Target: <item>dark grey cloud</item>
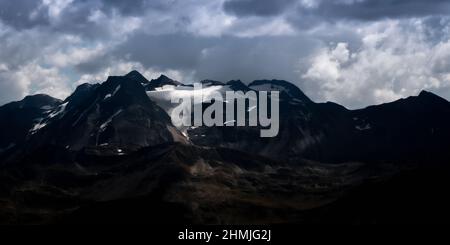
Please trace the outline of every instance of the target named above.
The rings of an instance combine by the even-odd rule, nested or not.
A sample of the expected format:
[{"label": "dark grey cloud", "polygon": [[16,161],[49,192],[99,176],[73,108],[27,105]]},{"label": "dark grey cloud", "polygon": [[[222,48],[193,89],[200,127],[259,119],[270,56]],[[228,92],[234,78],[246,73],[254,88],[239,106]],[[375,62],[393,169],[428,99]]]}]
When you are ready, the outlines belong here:
[{"label": "dark grey cloud", "polygon": [[151,9],[163,11],[169,9],[174,0],[135,0],[131,1],[117,0],[101,0],[101,7],[105,10],[109,11],[116,10],[125,15],[140,15]]},{"label": "dark grey cloud", "polygon": [[192,70],[196,72],[195,78],[199,80],[206,79],[212,79],[224,81],[235,79],[241,79],[248,82],[257,79],[270,78],[288,79],[295,82],[299,79],[295,71],[299,57],[306,56],[319,45],[315,40],[302,37],[265,37],[243,38],[230,36],[218,37],[201,37],[184,34],[160,35],[158,36],[139,34],[134,36],[114,50],[112,60],[125,57],[132,61],[138,61],[146,67],[155,67],[163,70],[167,69],[182,70]]},{"label": "dark grey cloud", "polygon": [[169,9],[171,5],[175,0],[135,0],[131,1],[117,0],[77,0],[72,3],[72,7],[76,8],[80,8],[81,5],[84,10],[87,7],[92,10],[100,10],[109,15],[116,12],[122,15],[129,16],[139,16],[143,14],[150,9],[163,11]]},{"label": "dark grey cloud", "polygon": [[289,6],[293,4],[296,0],[276,0],[278,1],[270,0],[228,0],[224,2],[223,7],[226,12],[238,16],[272,16],[282,14]]},{"label": "dark grey cloud", "polygon": [[366,21],[375,20],[383,18],[394,18],[417,17],[433,15],[448,15],[450,10],[450,2],[447,0],[382,0],[384,1],[376,0],[335,0],[331,1],[322,1],[314,8],[299,7],[299,15],[310,16],[317,16],[326,20],[329,19],[333,20],[338,19],[361,20]]},{"label": "dark grey cloud", "polygon": [[[450,72],[447,68],[450,63],[450,1],[446,0],[290,0],[146,0],[127,1],[117,0],[75,0],[66,5],[59,1],[21,0],[0,0],[0,103],[30,93],[52,87],[58,90],[58,77],[68,76],[72,81],[99,80],[107,73],[118,74],[131,67],[136,67],[149,73],[170,72],[182,80],[185,74],[191,80],[211,79],[224,81],[234,79],[241,79],[246,82],[256,79],[275,78],[289,80],[302,86],[318,99],[339,97],[341,90],[335,91],[342,81],[348,83],[342,91],[358,85],[359,94],[351,94],[345,102],[350,104],[351,100],[368,101],[363,92],[379,90],[381,100],[392,98],[405,87],[405,94],[422,86],[435,91],[450,91]],[[402,65],[409,61],[419,75],[410,77]],[[345,55],[345,51],[354,55],[336,65],[335,55]],[[373,72],[363,83],[358,83],[362,70]],[[375,81],[373,74],[386,74],[380,79],[388,82],[382,83]],[[432,67],[428,69],[416,64],[426,64],[426,60],[432,60]],[[45,79],[36,80],[42,74],[53,77],[50,83]],[[399,82],[406,77],[415,87],[409,90],[407,82]],[[325,86],[329,94],[323,98],[320,91]],[[341,49],[335,51],[338,43],[345,43],[345,50]],[[387,39],[391,36],[402,37],[401,46],[397,38]],[[396,79],[392,91],[389,84]],[[377,67],[373,67],[374,60],[379,62]],[[383,66],[391,61],[394,65]],[[399,20],[392,22],[385,19]],[[309,71],[309,78],[304,76]]]},{"label": "dark grey cloud", "polygon": [[53,32],[66,33],[78,35],[90,39],[109,39],[113,32],[105,20],[96,22],[91,18],[95,15],[95,13],[103,15],[110,20],[118,16],[138,16],[143,15],[150,6],[155,7],[159,7],[160,2],[162,7],[162,1],[155,1],[151,4],[145,0],[128,1],[110,0],[79,0],[72,3],[72,4],[63,10],[59,19],[48,28]]},{"label": "dark grey cloud", "polygon": [[187,34],[150,35],[150,34],[138,33],[116,48],[115,54],[120,57],[127,57],[132,60],[138,61],[148,67],[157,67],[163,69],[194,69],[198,63],[202,50],[211,46],[214,45],[214,38],[200,37]]},{"label": "dark grey cloud", "polygon": [[[310,5],[298,0],[282,0],[278,1],[266,0],[226,0],[223,5],[224,12],[240,17],[257,16],[263,17],[276,16],[283,16],[289,20],[301,29],[308,29],[316,26],[322,23],[332,23],[343,20],[352,21],[362,21],[364,22],[378,20],[386,18],[397,19],[402,18],[435,16],[448,16],[450,13],[450,1],[446,0],[345,0],[324,0],[310,1]],[[289,11],[294,7],[297,11]]]},{"label": "dark grey cloud", "polygon": [[195,71],[194,80],[212,79],[223,81],[238,79],[248,82],[258,79],[267,78],[275,78],[289,80],[293,82],[299,82],[299,77],[297,72],[299,57],[307,56],[320,45],[316,40],[298,36],[284,37],[264,37],[242,38],[232,36],[212,37],[201,37],[190,34],[153,35],[141,33],[132,36],[125,42],[117,46],[106,55],[78,65],[77,68],[80,73],[97,73],[118,62],[138,62],[145,67],[150,67],[159,70],[174,70],[186,72]]},{"label": "dark grey cloud", "polygon": [[49,23],[48,16],[46,9],[41,6],[42,5],[40,1],[32,0],[17,0],[13,1],[0,1],[0,20],[6,24],[15,28],[20,29],[30,28],[39,25],[45,25]]},{"label": "dark grey cloud", "polygon": [[423,22],[422,22],[424,27],[423,30],[426,36],[428,42],[434,45],[438,44],[440,42],[446,42],[450,37],[450,16],[428,16],[430,17],[423,18]]},{"label": "dark grey cloud", "polygon": [[416,17],[440,14],[445,15],[449,15],[450,3],[448,0],[324,0],[310,1],[312,4],[305,4],[298,0],[281,0],[277,1],[267,0],[226,0],[223,5],[223,9],[229,13],[238,16],[267,16],[282,15],[288,10],[297,2],[298,14],[305,18],[315,18],[325,20],[345,19],[360,20],[374,20],[382,18],[393,18]]},{"label": "dark grey cloud", "polygon": [[[101,11],[102,4],[98,1],[76,1],[74,4],[64,10],[60,15],[64,16],[51,26],[47,28],[49,28],[51,32],[62,33],[66,33],[78,35],[84,38],[95,39],[109,38],[109,34],[110,30],[107,29],[105,23],[95,23],[89,19],[93,12],[94,11]],[[103,14],[105,12],[98,12]]]},{"label": "dark grey cloud", "polygon": [[39,0],[18,0],[12,1],[4,0],[0,0],[0,21],[6,25],[19,30],[37,28],[47,28],[54,32],[78,34],[90,38],[97,38],[107,35],[105,26],[100,23],[93,23],[91,19],[93,12],[98,11],[109,18],[113,18],[113,15],[139,17],[143,16],[147,12],[151,10],[158,11],[168,11],[171,7],[171,3],[176,0],[135,0],[131,1],[115,0],[77,0],[70,3],[65,8],[61,9],[61,12],[56,20],[52,20],[50,14],[50,9],[54,3],[47,5]]},{"label": "dark grey cloud", "polygon": [[319,44],[316,40],[303,37],[296,37],[261,37],[247,38],[243,39],[231,37],[223,42],[217,41],[216,45],[207,50],[197,66],[197,72],[196,77],[199,79],[212,79],[224,81],[239,79],[247,83],[258,79],[283,79],[299,84],[299,77],[297,73],[299,57],[304,57],[310,55],[312,51],[316,49]]}]

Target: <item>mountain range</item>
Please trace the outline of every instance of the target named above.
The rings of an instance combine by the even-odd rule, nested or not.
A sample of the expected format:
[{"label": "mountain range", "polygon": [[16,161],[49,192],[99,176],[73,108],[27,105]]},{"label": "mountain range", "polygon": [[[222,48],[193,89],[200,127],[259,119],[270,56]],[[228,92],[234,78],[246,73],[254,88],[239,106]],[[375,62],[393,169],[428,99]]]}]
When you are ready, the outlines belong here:
[{"label": "mountain range", "polygon": [[450,179],[450,102],[426,90],[415,96],[354,111],[335,103],[316,103],[310,99],[294,84],[280,80],[256,80],[247,85],[238,80],[226,82],[207,80],[201,81],[204,93],[234,91],[280,91],[280,133],[274,138],[260,138],[259,127],[175,127],[169,116],[175,105],[169,101],[173,93],[195,96],[192,84],[184,84],[163,75],[150,81],[135,70],[123,76],[112,76],[100,84],[82,84],[64,101],[45,95],[34,95],[0,107],[0,223],[12,224],[85,223],[185,223],[210,224],[321,223],[403,223],[448,222],[450,215],[445,187]]}]

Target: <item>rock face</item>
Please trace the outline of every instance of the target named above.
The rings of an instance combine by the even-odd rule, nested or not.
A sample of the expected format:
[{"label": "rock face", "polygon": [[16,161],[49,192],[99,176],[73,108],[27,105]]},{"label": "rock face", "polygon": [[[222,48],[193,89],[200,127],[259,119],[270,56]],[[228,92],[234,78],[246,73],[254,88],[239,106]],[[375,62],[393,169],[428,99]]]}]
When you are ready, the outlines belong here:
[{"label": "rock face", "polygon": [[6,150],[16,145],[18,145],[24,142],[29,132],[38,121],[45,117],[56,107],[61,104],[61,101],[46,95],[34,95],[32,96],[28,96],[21,101],[10,103],[0,107],[0,150]]},{"label": "rock face", "polygon": [[[186,223],[213,224],[312,223],[397,222],[408,221],[404,207],[408,206],[410,210],[433,209],[443,221],[450,217],[443,192],[450,176],[447,165],[450,159],[450,102],[426,91],[416,96],[358,110],[349,110],[335,103],[315,103],[293,84],[279,80],[258,80],[247,85],[238,80],[226,82],[207,80],[201,82],[205,93],[233,91],[280,91],[280,133],[274,138],[260,138],[260,127],[209,127],[175,128],[168,115],[175,105],[169,101],[173,92],[196,97],[192,85],[186,85],[163,76],[150,81],[135,70],[124,76],[109,77],[103,84],[82,84],[68,98],[62,101],[43,95],[36,95],[0,107],[0,223]],[[424,214],[415,214],[424,221],[430,221]],[[427,199],[416,203],[416,194]],[[420,185],[414,179],[423,179],[428,182]],[[255,109],[246,105],[246,111]]]},{"label": "rock face", "polygon": [[[244,88],[239,83],[239,91],[259,90],[270,91],[280,91],[280,127],[279,134],[273,138],[261,138],[259,134],[260,127],[199,127],[188,130],[189,137],[194,144],[205,146],[217,145],[278,159],[287,159],[299,157],[320,161],[337,163],[351,161],[378,162],[388,161],[403,162],[417,162],[432,158],[434,162],[445,162],[450,155],[446,149],[450,146],[450,127],[444,125],[450,125],[450,103],[434,94],[424,91],[420,95],[389,103],[352,111],[334,103],[314,103],[297,87],[285,81],[273,80],[260,80],[252,83]],[[224,85],[223,90],[234,90],[233,86]]]},{"label": "rock face", "polygon": [[105,83],[93,85],[85,84],[79,86],[72,95],[63,102],[59,102],[49,109],[46,114],[36,120],[30,130],[21,133],[28,134],[28,139],[24,145],[28,150],[50,145],[60,146],[72,150],[80,150],[86,147],[114,147],[121,151],[134,150],[148,146],[177,141],[184,137],[172,125],[169,117],[160,107],[150,100],[139,80],[135,73],[131,73],[125,76],[109,77]]}]

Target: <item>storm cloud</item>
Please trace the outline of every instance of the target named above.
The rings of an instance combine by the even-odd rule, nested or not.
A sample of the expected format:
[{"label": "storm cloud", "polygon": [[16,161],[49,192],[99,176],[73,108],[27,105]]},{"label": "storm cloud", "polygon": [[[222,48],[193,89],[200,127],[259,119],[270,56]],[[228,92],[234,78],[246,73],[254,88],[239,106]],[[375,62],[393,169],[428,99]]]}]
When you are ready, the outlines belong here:
[{"label": "storm cloud", "polygon": [[334,1],[318,1],[317,5],[310,8],[300,8],[300,14],[311,15],[316,15],[322,18],[339,19],[354,19],[368,21],[376,20],[384,18],[401,18],[420,17],[432,15],[448,14],[450,9],[450,2],[443,0],[431,0],[427,1],[421,0],[344,0],[336,0]]},{"label": "storm cloud", "polygon": [[282,13],[291,5],[296,2],[293,0],[281,0],[277,1],[267,0],[229,0],[225,2],[223,6],[225,11],[232,14],[239,16],[250,16],[254,15],[259,16],[269,16],[278,15]]},{"label": "storm cloud", "polygon": [[223,5],[223,9],[228,12],[237,16],[267,16],[282,15],[295,9],[298,15],[303,16],[316,17],[321,20],[355,19],[356,20],[370,21],[385,18],[401,18],[420,17],[434,15],[448,15],[450,8],[450,2],[446,0],[345,0],[282,0],[278,1],[262,0],[226,0]]},{"label": "storm cloud", "polygon": [[288,80],[298,85],[308,95],[317,101],[336,101],[350,108],[364,107],[370,104],[381,103],[419,93],[423,89],[430,90],[450,100],[450,2],[443,0],[285,0],[275,1],[257,0],[151,0],[125,1],[117,0],[0,0],[0,104],[19,99],[28,94],[45,93],[61,98],[67,96],[79,83],[103,81],[109,75],[119,75],[136,68],[149,78],[154,78],[163,73],[187,83],[205,79],[223,80],[240,79],[247,83],[260,78],[275,78]]}]

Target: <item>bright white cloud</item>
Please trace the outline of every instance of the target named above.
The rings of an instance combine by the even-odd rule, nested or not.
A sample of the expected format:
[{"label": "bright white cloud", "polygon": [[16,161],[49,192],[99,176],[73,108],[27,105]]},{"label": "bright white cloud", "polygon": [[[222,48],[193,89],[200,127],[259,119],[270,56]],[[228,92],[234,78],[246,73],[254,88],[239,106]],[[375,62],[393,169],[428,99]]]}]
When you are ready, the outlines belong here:
[{"label": "bright white cloud", "polygon": [[55,19],[60,17],[60,15],[65,8],[74,1],[72,0],[42,0],[42,4],[46,7],[47,7],[49,16],[50,18],[54,18]]},{"label": "bright white cloud", "polygon": [[236,17],[227,15],[220,10],[221,7],[220,4],[212,2],[213,4],[202,6],[195,9],[190,13],[189,22],[187,26],[187,30],[192,33],[203,36],[220,36],[227,32],[232,28],[235,23],[237,19]]},{"label": "bright white cloud", "polygon": [[56,67],[60,68],[77,65],[84,62],[87,62],[104,54],[107,49],[101,44],[91,48],[81,47],[72,47],[67,50],[55,50],[57,51],[46,56],[46,63]]},{"label": "bright white cloud", "polygon": [[[8,69],[5,65],[0,66],[0,85],[1,103],[7,102],[9,100],[16,100],[26,96],[25,95],[42,93],[47,94],[60,99],[66,98],[71,93],[71,88],[67,84],[67,78],[63,75],[55,68],[45,68],[35,63],[31,63],[23,67],[13,70]],[[6,90],[6,94],[2,92]]]},{"label": "bright white cloud", "polygon": [[[425,33],[419,31],[422,23],[413,21],[406,25],[399,21],[386,21],[358,29],[362,44],[358,47],[353,47],[354,51],[350,50],[347,43],[340,43],[321,49],[310,58],[310,65],[306,72],[301,77],[306,80],[305,84],[311,91],[315,91],[314,96],[316,100],[325,100],[336,101],[354,108],[366,106],[371,104],[391,101],[399,98],[417,94],[423,89],[435,91],[450,88],[450,41],[446,41],[435,44],[426,41]],[[417,31],[412,36],[410,28]]]}]

